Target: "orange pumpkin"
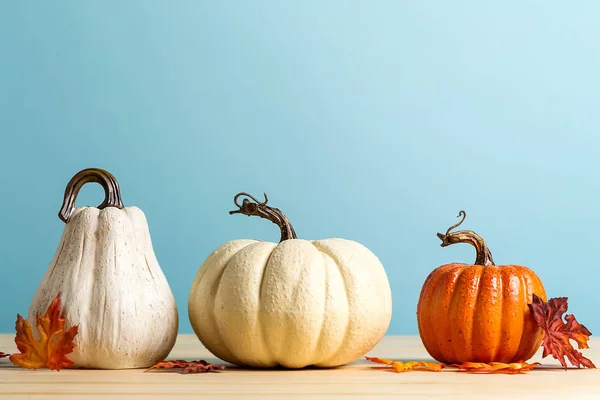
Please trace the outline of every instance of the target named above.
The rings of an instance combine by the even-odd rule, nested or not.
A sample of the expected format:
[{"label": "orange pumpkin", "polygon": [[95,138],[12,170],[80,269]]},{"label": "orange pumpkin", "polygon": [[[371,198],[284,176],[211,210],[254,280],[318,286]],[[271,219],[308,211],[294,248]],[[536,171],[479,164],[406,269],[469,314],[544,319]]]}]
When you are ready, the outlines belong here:
[{"label": "orange pumpkin", "polygon": [[540,346],[543,334],[531,315],[527,304],[532,302],[533,292],[546,302],[546,294],[542,282],[532,270],[524,266],[510,265],[496,266],[483,238],[471,231],[449,232],[463,223],[467,215],[461,210],[462,220],[448,229],[446,234],[437,233],[444,247],[458,243],[469,243],[475,247],[477,255],[474,265],[455,263],[440,266],[429,274],[422,288],[418,304],[417,313],[419,332],[425,348],[433,358],[444,363],[483,362],[514,362],[531,358]]}]

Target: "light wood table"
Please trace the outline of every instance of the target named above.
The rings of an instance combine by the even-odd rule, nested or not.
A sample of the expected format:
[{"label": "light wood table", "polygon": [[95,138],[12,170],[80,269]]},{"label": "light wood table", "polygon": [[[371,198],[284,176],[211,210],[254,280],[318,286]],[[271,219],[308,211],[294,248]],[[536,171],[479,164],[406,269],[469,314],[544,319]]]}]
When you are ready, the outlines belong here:
[{"label": "light wood table", "polygon": [[[218,373],[184,374],[167,371],[145,373],[141,370],[63,370],[59,372],[43,369],[35,371],[13,367],[7,359],[0,359],[0,399],[82,399],[91,400],[104,398],[143,399],[199,398],[238,399],[268,398],[273,399],[325,398],[336,399],[343,398],[362,399],[402,397],[408,399],[459,399],[463,400],[482,399],[566,399],[600,399],[600,370],[571,369],[567,371],[557,368],[559,364],[552,359],[545,359],[543,367],[520,375],[476,375],[445,370],[441,372],[414,372],[396,373],[375,364],[362,360],[340,368],[324,370],[311,369],[299,370],[257,370],[232,367]],[[388,336],[368,355],[401,360],[431,360],[417,336]],[[203,359],[215,363],[220,362],[206,350],[193,335],[180,335],[170,358]],[[583,352],[588,357],[600,365],[600,340],[590,340],[590,349]],[[0,335],[0,349],[6,352],[15,352],[14,335]],[[540,361],[540,354],[533,360]]]}]

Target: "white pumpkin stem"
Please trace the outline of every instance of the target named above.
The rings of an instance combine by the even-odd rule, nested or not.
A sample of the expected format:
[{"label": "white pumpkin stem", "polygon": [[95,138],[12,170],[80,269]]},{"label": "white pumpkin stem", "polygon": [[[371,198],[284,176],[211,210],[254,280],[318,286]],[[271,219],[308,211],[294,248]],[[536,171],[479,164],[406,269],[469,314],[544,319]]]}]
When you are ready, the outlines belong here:
[{"label": "white pumpkin stem", "polygon": [[442,241],[441,246],[444,247],[458,243],[468,243],[475,247],[476,251],[476,260],[474,265],[491,266],[495,265],[493,259],[492,255],[486,244],[484,239],[473,231],[464,230],[453,232],[449,232],[453,229],[461,225],[464,221],[466,217],[465,211],[461,210],[459,213],[458,217],[462,217],[461,221],[447,229],[445,234],[438,233],[437,235]]},{"label": "white pumpkin stem", "polygon": [[89,168],[79,172],[71,179],[67,185],[62,206],[58,214],[59,218],[66,223],[69,219],[74,209],[76,198],[81,188],[87,183],[99,183],[103,188],[105,192],[105,199],[97,208],[102,209],[109,207],[116,207],[122,210],[123,206],[118,183],[114,176],[105,170],[96,168]]},{"label": "white pumpkin stem", "polygon": [[[261,218],[267,219],[276,224],[280,228],[281,234],[280,242],[291,239],[297,239],[297,236],[289,220],[281,210],[273,207],[267,206],[268,198],[265,192],[265,201],[261,202],[251,195],[242,191],[234,197],[234,204],[240,209],[228,212],[231,214],[235,214],[239,213],[249,216],[257,216]],[[243,199],[242,204],[238,204],[238,198],[243,196],[248,197]],[[254,201],[253,203],[248,198]]]}]

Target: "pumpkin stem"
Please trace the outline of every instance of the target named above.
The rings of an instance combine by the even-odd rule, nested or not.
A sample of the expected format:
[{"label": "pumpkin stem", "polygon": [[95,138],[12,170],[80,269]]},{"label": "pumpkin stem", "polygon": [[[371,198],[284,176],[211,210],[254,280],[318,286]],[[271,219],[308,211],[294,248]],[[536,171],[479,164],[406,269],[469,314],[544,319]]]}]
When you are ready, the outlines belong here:
[{"label": "pumpkin stem", "polygon": [[464,230],[453,232],[449,232],[453,229],[461,225],[464,221],[466,217],[465,211],[461,210],[459,213],[458,217],[462,217],[461,221],[447,229],[446,234],[437,233],[437,235],[442,241],[441,246],[444,247],[458,243],[468,243],[475,247],[476,251],[476,260],[474,265],[491,266],[495,265],[491,253],[482,237],[472,231]]},{"label": "pumpkin stem", "polygon": [[[257,216],[261,218],[267,219],[279,226],[281,233],[281,237],[280,242],[291,239],[297,239],[296,234],[290,222],[283,212],[276,208],[267,206],[268,198],[265,192],[265,201],[261,202],[251,195],[242,191],[234,197],[234,204],[239,208],[238,210],[230,211],[229,214],[233,214],[240,213],[249,216]],[[238,198],[242,196],[248,197],[243,199],[242,204],[238,204]],[[255,202],[251,202],[249,199],[253,200]]]},{"label": "pumpkin stem", "polygon": [[85,183],[99,183],[103,188],[105,192],[105,199],[97,208],[102,209],[109,207],[116,207],[122,210],[123,206],[119,186],[114,176],[107,171],[96,168],[89,168],[78,172],[69,182],[66,187],[62,207],[58,214],[59,218],[66,223],[69,219],[73,211],[78,193]]}]

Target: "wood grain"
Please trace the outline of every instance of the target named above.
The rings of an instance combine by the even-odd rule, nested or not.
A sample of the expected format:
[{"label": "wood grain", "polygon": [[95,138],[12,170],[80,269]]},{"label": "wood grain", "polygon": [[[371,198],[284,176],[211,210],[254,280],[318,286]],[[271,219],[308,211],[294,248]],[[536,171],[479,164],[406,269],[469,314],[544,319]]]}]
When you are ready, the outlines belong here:
[{"label": "wood grain", "polygon": [[[204,397],[227,399],[283,398],[293,400],[305,398],[317,399],[321,398],[334,399],[348,398],[357,399],[389,398],[402,396],[408,399],[574,399],[600,399],[600,370],[571,369],[565,372],[555,360],[545,359],[542,367],[523,375],[473,375],[446,370],[442,372],[407,372],[398,374],[363,360],[336,369],[320,370],[315,369],[295,370],[261,370],[237,368],[233,366],[219,373],[184,375],[166,370],[146,373],[141,370],[64,370],[57,372],[46,370],[31,371],[12,366],[7,359],[0,359],[0,398],[5,399],[130,399],[188,399]],[[417,336],[388,336],[368,355],[401,360],[422,360],[431,361]],[[197,359],[202,358],[215,363],[219,362],[199,342],[194,335],[180,335],[170,358]],[[591,339],[590,350],[584,350],[584,355],[600,363],[600,339]],[[0,335],[0,350],[7,352],[16,351],[12,335]],[[539,352],[534,360],[541,361]]]}]

